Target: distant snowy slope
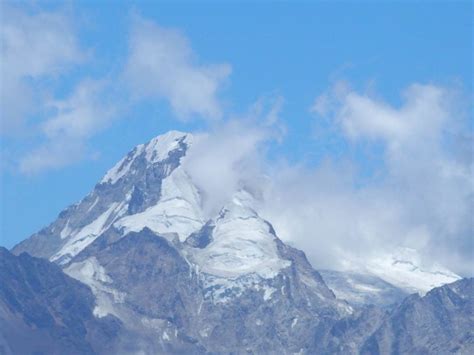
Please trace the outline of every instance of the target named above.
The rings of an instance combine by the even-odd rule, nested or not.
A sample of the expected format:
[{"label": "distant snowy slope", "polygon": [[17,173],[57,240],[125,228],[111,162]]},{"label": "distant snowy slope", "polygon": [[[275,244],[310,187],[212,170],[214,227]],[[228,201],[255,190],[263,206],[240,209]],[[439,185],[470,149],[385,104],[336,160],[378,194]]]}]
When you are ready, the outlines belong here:
[{"label": "distant snowy slope", "polygon": [[407,292],[391,284],[376,276],[366,273],[361,273],[350,271],[345,272],[328,270],[322,270],[320,272],[325,282],[328,286],[335,294],[337,298],[345,300],[355,306],[373,305],[384,306],[390,306],[400,301],[408,295]]},{"label": "distant snowy slope", "polygon": [[413,249],[399,247],[389,254],[385,254],[372,259],[346,261],[347,267],[346,271],[323,270],[321,273],[326,283],[334,292],[338,298],[343,299],[354,305],[390,305],[398,302],[409,294],[416,293],[422,296],[432,289],[461,279],[462,278],[438,264],[424,264],[418,252]]}]

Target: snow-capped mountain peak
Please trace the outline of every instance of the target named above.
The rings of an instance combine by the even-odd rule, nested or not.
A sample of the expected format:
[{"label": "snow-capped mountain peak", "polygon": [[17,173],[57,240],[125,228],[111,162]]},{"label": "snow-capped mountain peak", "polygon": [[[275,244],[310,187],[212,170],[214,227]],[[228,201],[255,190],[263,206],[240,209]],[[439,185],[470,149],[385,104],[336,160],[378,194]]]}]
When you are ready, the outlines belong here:
[{"label": "snow-capped mountain peak", "polygon": [[289,261],[281,258],[278,253],[277,246],[275,242],[276,237],[272,232],[272,228],[269,223],[262,219],[252,208],[252,196],[246,191],[242,190],[234,194],[229,203],[224,206],[218,216],[211,220],[210,224],[212,227],[208,230],[209,236],[209,244],[201,248],[193,248],[192,257],[202,272],[218,277],[235,278],[248,274],[256,274],[263,278],[271,278],[277,275],[279,270],[290,265]]},{"label": "snow-capped mountain peak", "polygon": [[47,229],[56,246],[47,257],[52,261],[65,265],[108,230],[113,229],[122,235],[132,232],[141,232],[145,227],[171,241],[176,237],[182,244],[191,236],[191,240],[198,234],[208,234],[209,242],[205,247],[187,249],[188,258],[196,265],[200,272],[214,277],[235,279],[244,275],[254,274],[264,279],[270,279],[277,275],[281,269],[289,266],[291,262],[281,257],[277,249],[276,237],[270,224],[259,216],[255,209],[255,200],[251,193],[243,189],[234,193],[216,216],[209,218],[203,212],[201,194],[182,164],[182,160],[192,147],[193,135],[175,131],[171,131],[136,147],[107,172],[103,179],[87,197],[61,214],[60,218]]},{"label": "snow-capped mountain peak", "polygon": [[[106,173],[104,177],[84,199],[63,211],[55,222],[14,248],[19,251],[26,250],[61,264],[67,263],[95,240],[100,235],[115,225],[126,230],[136,230],[137,226],[143,227],[148,224],[160,233],[173,232],[184,238],[195,229],[199,229],[202,223],[200,214],[199,197],[195,188],[186,178],[186,174],[180,171],[181,161],[192,144],[193,136],[184,132],[172,131],[156,137],[146,144],[138,145]],[[117,222],[124,219],[122,224]]]},{"label": "snow-capped mountain peak", "polygon": [[107,172],[101,181],[101,183],[109,183],[113,184],[129,172],[135,160],[142,155],[143,155],[147,163],[155,163],[160,162],[168,158],[171,152],[181,148],[183,144],[189,147],[193,141],[193,137],[191,134],[178,131],[171,131],[151,139],[148,143],[138,145],[128,154],[123,158],[113,167]]},{"label": "snow-capped mountain peak", "polygon": [[403,247],[399,247],[389,254],[379,256],[365,263],[364,268],[368,273],[377,276],[395,286],[410,293],[418,293],[422,296],[432,289],[461,279],[461,277],[438,264],[430,264],[424,263],[420,255],[415,249]]},{"label": "snow-capped mountain peak", "polygon": [[[229,194],[230,198],[215,216],[209,216],[203,210],[203,197],[183,164],[196,138],[187,133],[172,131],[156,137],[145,144],[138,145],[114,166],[84,199],[63,211],[55,222],[16,247],[15,252],[27,251],[62,265],[67,265],[101,236],[111,231],[123,237],[130,233],[139,233],[145,228],[173,243],[177,240],[185,257],[207,281],[212,280],[213,285],[229,286],[228,281],[250,277],[265,280],[271,280],[293,264],[288,257],[284,257],[279,249],[279,240],[269,222],[261,218],[258,212],[258,205],[252,193],[244,188]],[[434,287],[457,280],[458,276],[439,266],[433,265],[429,267],[422,265],[415,251],[399,250],[396,254],[381,256],[373,259],[354,262],[349,260],[351,270],[376,277],[406,292],[425,293]],[[358,278],[352,275],[348,282]]]}]

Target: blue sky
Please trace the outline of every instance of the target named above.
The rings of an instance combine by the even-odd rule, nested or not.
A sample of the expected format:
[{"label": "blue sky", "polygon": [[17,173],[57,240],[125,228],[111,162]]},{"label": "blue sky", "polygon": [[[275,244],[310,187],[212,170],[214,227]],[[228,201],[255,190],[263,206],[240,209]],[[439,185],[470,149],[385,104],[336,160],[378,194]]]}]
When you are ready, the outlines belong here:
[{"label": "blue sky", "polygon": [[[345,92],[369,95],[380,111],[386,106],[399,109],[404,103],[403,93],[415,83],[449,89],[456,98],[456,111],[464,111],[445,127],[455,126],[469,138],[472,134],[472,42],[472,2],[426,2],[249,2],[146,2],[142,1],[106,2],[81,1],[66,3],[34,2],[2,2],[2,43],[2,82],[2,110],[1,219],[0,244],[10,247],[54,220],[62,209],[84,197],[107,170],[132,147],[170,129],[189,131],[206,130],[238,116],[246,115],[256,102],[262,102],[267,109],[279,102],[278,123],[285,133],[267,145],[269,160],[285,160],[290,164],[317,169],[325,159],[351,162],[356,168],[359,179],[382,171],[387,164],[385,151],[394,136],[366,130],[364,135],[342,130],[331,122],[341,116],[341,104],[330,113],[315,108],[318,96],[336,96],[334,87],[346,87]],[[198,104],[192,96],[187,107],[173,107],[173,97],[182,102],[179,90],[149,83],[156,79],[132,68],[133,40],[139,41],[145,32],[173,42],[176,36],[185,41],[185,51],[193,51],[184,61],[185,70],[201,70],[216,88]],[[72,110],[77,106],[69,99],[87,79],[93,83],[83,89],[93,94],[83,99],[94,101],[92,113],[102,117],[102,124],[93,123],[81,136],[71,135],[74,144],[81,146],[69,148],[68,134],[54,133],[44,127],[64,105]],[[32,156],[37,157],[41,149],[52,144],[71,150],[59,163],[30,166]],[[54,46],[33,35],[43,32],[45,25],[56,37]],[[28,43],[10,54],[11,40]],[[21,24],[27,24],[19,39],[10,36]],[[447,156],[453,161],[460,157],[451,150]],[[23,106],[22,99],[28,92],[30,103]],[[149,93],[138,93],[146,85],[150,85]],[[45,58],[41,67],[35,67],[41,56]],[[412,89],[407,96],[416,96],[418,91]],[[12,99],[8,92],[16,93]]]}]

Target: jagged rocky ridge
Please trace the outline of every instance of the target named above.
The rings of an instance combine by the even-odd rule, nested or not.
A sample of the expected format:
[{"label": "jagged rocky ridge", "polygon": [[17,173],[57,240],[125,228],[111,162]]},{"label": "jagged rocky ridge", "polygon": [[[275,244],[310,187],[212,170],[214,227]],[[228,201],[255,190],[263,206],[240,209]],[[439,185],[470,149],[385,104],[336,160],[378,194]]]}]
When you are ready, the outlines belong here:
[{"label": "jagged rocky ridge", "polygon": [[[264,328],[256,334],[250,333],[249,320],[264,319],[275,316],[274,307],[282,307],[282,303],[270,305],[266,308],[240,300],[236,305],[206,305],[214,309],[200,310],[208,316],[202,319],[201,327],[190,331],[193,335],[214,326],[213,333],[226,340],[228,344],[208,344],[204,347],[197,339],[183,330],[196,320],[196,314],[190,314],[184,307],[197,301],[185,297],[199,292],[192,284],[182,285],[185,266],[178,261],[173,247],[165,240],[148,231],[144,234],[135,233],[114,247],[123,250],[119,255],[128,254],[124,259],[103,260],[104,264],[112,263],[123,279],[119,284],[127,284],[129,297],[117,310],[117,315],[98,316],[93,314],[96,307],[93,294],[89,288],[64,274],[55,264],[24,254],[17,257],[0,247],[0,354],[97,354],[216,353],[295,353],[279,336],[294,327],[293,345],[304,346],[297,352],[311,354],[400,354],[451,353],[470,354],[474,349],[474,279],[464,279],[432,290],[424,297],[413,294],[390,311],[372,306],[342,318],[327,316],[319,319],[319,327],[309,320],[309,329],[298,327],[294,324],[275,324],[276,328]],[[155,263],[156,253],[166,266],[157,272]],[[160,287],[170,285],[168,278],[179,276],[171,289]],[[224,324],[214,324],[217,308]],[[128,267],[131,263],[133,272],[123,273],[121,267]],[[310,333],[303,341],[298,337]],[[152,288],[144,291],[144,284]],[[98,273],[98,280],[105,275]],[[136,258],[136,252],[144,258]]]},{"label": "jagged rocky ridge", "polygon": [[87,286],[65,275],[59,267],[45,260],[32,257],[25,253],[17,257],[0,247],[0,354],[65,353],[84,353],[107,352],[107,343],[119,335],[121,327],[120,323],[115,317],[106,317],[100,318],[94,317],[92,310],[94,306],[94,296]]},{"label": "jagged rocky ridge", "polygon": [[441,287],[435,288],[422,297],[417,294],[410,295],[390,311],[383,311],[379,308],[373,306],[335,323],[328,334],[322,341],[323,347],[318,349],[322,352],[328,353],[393,354],[446,354],[450,353],[471,354],[474,350],[474,278],[466,278]]},{"label": "jagged rocky ridge", "polygon": [[[142,350],[147,353],[183,351],[197,353],[211,352],[302,353],[345,351],[345,344],[354,344],[353,331],[358,334],[357,346],[349,345],[350,350],[356,352],[364,347],[368,338],[387,315],[388,310],[364,308],[366,303],[392,304],[405,296],[404,292],[393,286],[392,300],[382,292],[375,297],[355,298],[354,287],[340,282],[341,274],[325,275],[340,296],[339,284],[352,293],[345,300],[337,298],[327,286],[320,274],[313,269],[302,252],[290,247],[279,240],[270,223],[260,217],[254,206],[254,197],[242,186],[214,217],[206,217],[202,208],[203,196],[184,169],[186,154],[196,138],[188,134],[173,131],[137,147],[113,167],[83,200],[63,211],[55,222],[15,247],[12,251],[18,255],[24,252],[47,259],[61,266],[66,274],[90,287],[94,300],[91,312],[97,320],[113,318],[120,324],[121,342],[116,346],[124,352]],[[346,327],[340,338],[331,336],[345,321],[358,327]],[[362,320],[374,318],[378,319],[369,326]]]}]

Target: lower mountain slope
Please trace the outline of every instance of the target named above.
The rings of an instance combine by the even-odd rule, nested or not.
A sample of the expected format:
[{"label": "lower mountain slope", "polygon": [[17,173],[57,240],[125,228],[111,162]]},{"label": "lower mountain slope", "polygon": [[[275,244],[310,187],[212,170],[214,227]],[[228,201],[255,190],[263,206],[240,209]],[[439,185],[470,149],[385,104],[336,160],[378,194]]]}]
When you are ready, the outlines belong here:
[{"label": "lower mountain slope", "polygon": [[15,256],[3,248],[0,249],[0,354],[75,354],[106,353],[110,342],[114,340],[120,333],[121,324],[119,320],[113,317],[98,319],[93,315],[94,296],[87,286],[65,275],[59,267],[44,260],[32,257],[27,254]]},{"label": "lower mountain slope", "polygon": [[316,336],[338,319],[349,314],[352,309],[345,303],[337,300],[316,271],[312,269],[303,253],[285,245],[275,237],[277,256],[286,262],[287,266],[267,279],[253,272],[224,278],[202,271],[186,259],[186,255],[192,254],[195,248],[187,243],[181,243],[178,238],[171,240],[146,228],[139,232],[131,232],[122,237],[118,231],[110,229],[75,257],[64,269],[67,274],[91,286],[97,300],[94,312],[99,318],[112,314],[128,326],[128,330],[153,332],[160,343],[176,348],[185,339],[196,346],[194,351],[199,352],[203,349],[209,353],[274,352],[292,353],[307,350]]},{"label": "lower mountain slope", "polygon": [[[279,251],[293,266],[286,268],[276,277],[263,283],[248,284],[242,289],[231,288],[217,299],[205,287],[203,275],[193,269],[183,256],[183,249],[188,247],[157,235],[148,229],[118,237],[114,231],[104,234],[79,255],[64,269],[66,273],[88,284],[90,288],[68,276],[56,264],[24,254],[15,256],[0,247],[0,353],[5,354],[217,354],[269,353],[288,354],[472,354],[474,350],[474,279],[464,279],[434,289],[422,297],[416,294],[409,296],[389,310],[372,306],[350,312],[329,293],[325,296],[317,273],[308,267],[303,253],[281,244]],[[278,289],[269,295],[262,285]]]},{"label": "lower mountain slope", "polygon": [[[43,259],[32,257],[25,253],[18,256],[13,255],[4,248],[0,248],[0,354],[12,355],[21,354],[122,354],[191,353],[205,353],[204,348],[191,338],[179,334],[173,342],[165,342],[156,337],[156,323],[140,323],[141,318],[127,318],[127,324],[111,313],[100,313],[95,290],[67,275],[56,265]],[[167,296],[162,290],[157,293],[170,300],[173,294]],[[146,291],[146,298],[153,299],[153,295]],[[94,274],[98,270],[93,270],[93,274],[99,278],[104,275]]]},{"label": "lower mountain slope", "polygon": [[362,348],[362,353],[370,354],[379,353],[399,353],[412,354],[429,353],[436,354],[453,353],[470,354],[474,353],[474,278],[458,281],[432,290],[422,297],[415,294],[407,298],[385,318],[378,329],[365,343]]},{"label": "lower mountain slope", "polygon": [[341,320],[336,321],[329,332],[320,341],[320,345],[316,347],[315,352],[331,354],[446,354],[450,353],[463,354],[474,354],[474,278],[465,278],[450,284],[435,288],[422,297],[417,294],[410,295],[389,311],[373,306],[367,308]]}]

